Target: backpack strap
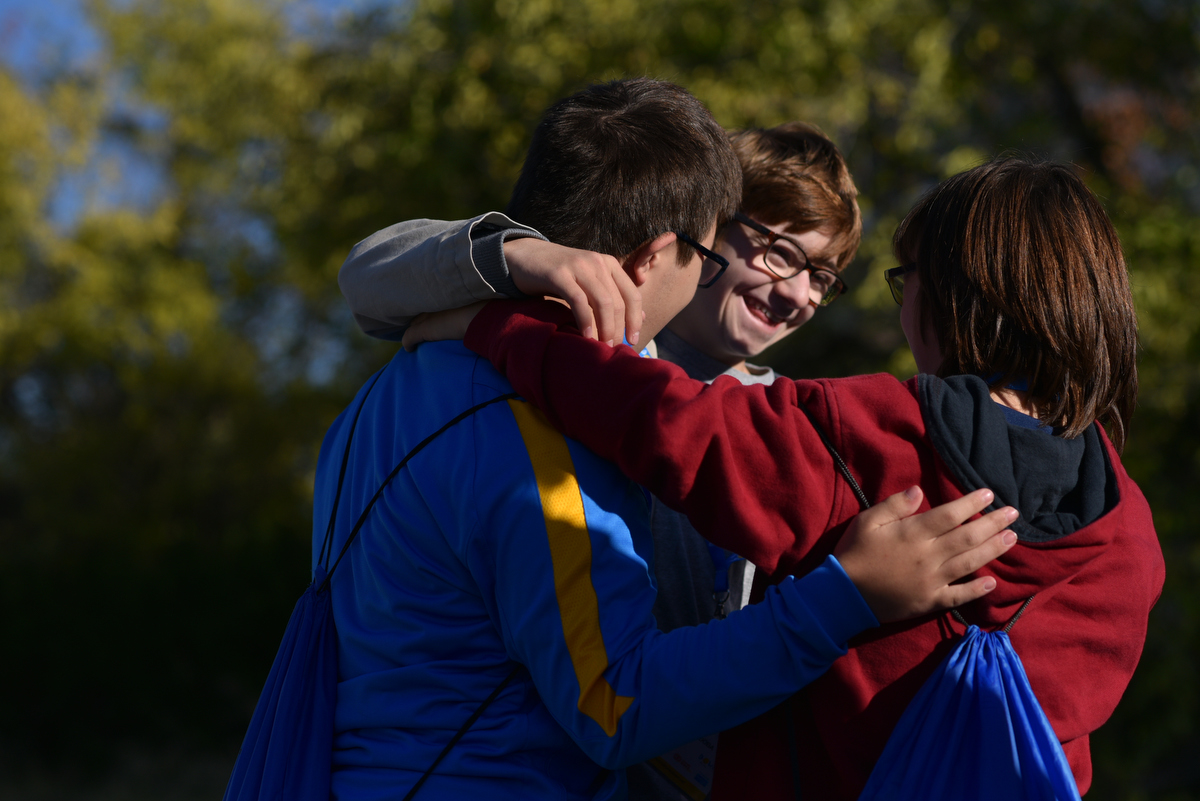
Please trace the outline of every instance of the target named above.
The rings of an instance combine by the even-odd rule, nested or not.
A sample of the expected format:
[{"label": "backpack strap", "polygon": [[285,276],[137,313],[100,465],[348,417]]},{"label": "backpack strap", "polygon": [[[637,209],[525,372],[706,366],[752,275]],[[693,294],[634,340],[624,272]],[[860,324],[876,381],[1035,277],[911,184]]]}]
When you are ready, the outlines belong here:
[{"label": "backpack strap", "polygon": [[[459,414],[421,441],[400,460],[380,485],[358,518],[348,537],[318,588],[318,593],[327,590],[333,573],[360,532],[376,502],[404,466],[418,453],[453,426],[484,408],[498,402],[518,398],[517,393],[506,393],[475,405]],[[436,768],[505,688],[524,668],[518,663],[464,723],[425,772],[404,797],[403,801],[410,801]],[[318,565],[323,560],[327,567],[332,554],[332,546],[338,508],[348,464],[351,446],[358,421],[370,393],[384,370],[380,370],[373,378],[354,416],[343,455],[335,498],[324,541],[318,557]]]},{"label": "backpack strap", "polygon": [[[497,402],[518,398],[517,393],[506,393],[475,405],[459,414],[423,440],[405,455],[383,481],[360,515],[332,566],[328,569],[325,579],[319,589],[323,590],[328,586],[334,572],[349,548],[357,537],[375,504],[392,481],[410,460],[438,437],[450,428],[480,410]],[[348,440],[341,473],[343,478],[349,453],[350,442]],[[326,562],[332,553],[332,547],[326,557]],[[334,521],[331,517],[330,528],[331,533]],[[339,496],[341,487],[341,476],[339,482]],[[359,412],[363,409],[360,403]],[[356,413],[355,426],[358,419]]]},{"label": "backpack strap", "polygon": [[340,468],[336,493],[324,540],[316,562],[323,565],[328,575],[328,556],[327,549],[331,550],[331,545],[341,496],[354,434],[359,418],[371,391],[383,372],[384,368],[376,372],[354,416],[345,447]]},{"label": "backpack strap", "polygon": [[518,674],[522,669],[522,665],[518,664],[503,680],[481,704],[451,739],[429,767],[404,797],[402,801],[410,801],[416,794],[438,765],[479,718],[486,709],[498,696],[501,692]]}]

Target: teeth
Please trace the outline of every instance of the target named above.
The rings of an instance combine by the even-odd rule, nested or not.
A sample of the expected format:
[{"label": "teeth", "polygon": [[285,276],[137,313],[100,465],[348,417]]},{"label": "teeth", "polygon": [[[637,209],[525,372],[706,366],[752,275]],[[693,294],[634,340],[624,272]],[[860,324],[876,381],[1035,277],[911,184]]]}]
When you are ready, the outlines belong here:
[{"label": "teeth", "polygon": [[770,308],[753,298],[744,295],[744,300],[750,308],[758,311],[766,317],[769,322],[776,325],[785,322],[785,318],[780,317],[772,312]]}]

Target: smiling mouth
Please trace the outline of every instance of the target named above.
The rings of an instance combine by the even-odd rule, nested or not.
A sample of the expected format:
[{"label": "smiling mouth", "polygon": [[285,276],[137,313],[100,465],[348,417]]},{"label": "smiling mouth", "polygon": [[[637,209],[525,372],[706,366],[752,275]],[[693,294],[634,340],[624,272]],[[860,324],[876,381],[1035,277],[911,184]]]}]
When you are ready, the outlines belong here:
[{"label": "smiling mouth", "polygon": [[743,296],[743,301],[751,312],[764,319],[766,323],[772,326],[777,326],[787,322],[788,318],[782,317],[776,314],[766,305],[754,298],[747,296]]}]

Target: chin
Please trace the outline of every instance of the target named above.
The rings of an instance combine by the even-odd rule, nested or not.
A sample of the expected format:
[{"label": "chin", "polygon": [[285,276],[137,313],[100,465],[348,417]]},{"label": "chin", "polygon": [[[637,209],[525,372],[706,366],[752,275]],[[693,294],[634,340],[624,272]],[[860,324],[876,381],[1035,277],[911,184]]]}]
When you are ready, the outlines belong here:
[{"label": "chin", "polygon": [[784,327],[772,337],[747,344],[743,351],[745,355],[741,358],[750,359],[758,357],[766,350],[781,340],[794,329]]},{"label": "chin", "polygon": [[726,348],[720,360],[729,363],[733,363],[750,360],[759,355],[765,350],[766,346],[743,346],[739,343]]}]

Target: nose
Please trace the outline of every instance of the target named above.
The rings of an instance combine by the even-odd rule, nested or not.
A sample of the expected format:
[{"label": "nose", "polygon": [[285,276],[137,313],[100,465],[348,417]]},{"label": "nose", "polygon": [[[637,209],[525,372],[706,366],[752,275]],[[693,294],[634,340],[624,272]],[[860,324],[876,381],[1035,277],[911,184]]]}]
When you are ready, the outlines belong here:
[{"label": "nose", "polygon": [[808,270],[804,270],[799,274],[789,279],[775,281],[771,290],[795,309],[801,309],[810,305],[816,307],[819,303],[813,300],[810,285],[810,274]]}]

